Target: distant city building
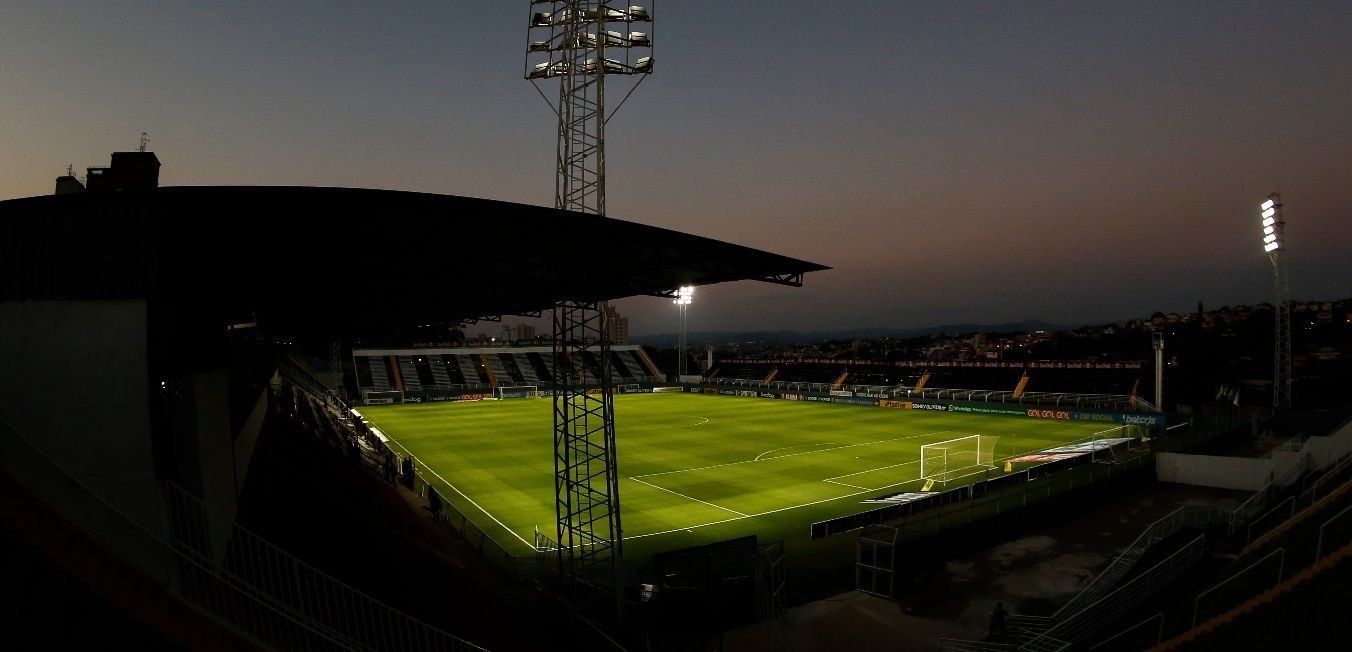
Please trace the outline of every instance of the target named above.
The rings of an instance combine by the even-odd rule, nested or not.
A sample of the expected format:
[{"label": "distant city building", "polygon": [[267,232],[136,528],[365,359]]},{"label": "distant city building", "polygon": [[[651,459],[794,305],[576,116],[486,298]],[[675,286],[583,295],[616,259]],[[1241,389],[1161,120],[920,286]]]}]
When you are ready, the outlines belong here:
[{"label": "distant city building", "polygon": [[530,342],[534,340],[536,335],[536,330],[534,326],[522,323],[513,327],[513,337],[516,342],[520,342],[525,341]]},{"label": "distant city building", "polygon": [[77,193],[81,193],[85,191],[85,186],[76,177],[71,174],[67,174],[57,178],[56,181],[54,194],[59,195]]},{"label": "distant city building", "polygon": [[612,344],[627,344],[628,336],[628,319],[620,315],[613,307],[608,305],[606,309],[606,317],[604,337]]},{"label": "distant city building", "polygon": [[[111,165],[107,167],[95,167],[87,168],[85,189],[90,192],[137,190],[150,190],[158,187],[160,162],[153,152],[139,152],[114,152],[111,157]],[[58,179],[57,194],[75,191],[71,184]]]}]

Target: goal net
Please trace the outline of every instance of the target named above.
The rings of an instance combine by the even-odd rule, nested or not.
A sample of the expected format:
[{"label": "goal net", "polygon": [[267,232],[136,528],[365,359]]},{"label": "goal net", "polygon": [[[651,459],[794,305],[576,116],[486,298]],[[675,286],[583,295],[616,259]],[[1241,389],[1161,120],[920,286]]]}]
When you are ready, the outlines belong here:
[{"label": "goal net", "polygon": [[497,387],[493,389],[494,398],[500,399],[523,398],[532,398],[539,395],[538,386],[516,386],[514,387]]},{"label": "goal net", "polygon": [[944,482],[980,472],[994,467],[994,446],[998,437],[982,435],[971,435],[950,440],[923,445],[921,449],[920,475],[922,479]]}]

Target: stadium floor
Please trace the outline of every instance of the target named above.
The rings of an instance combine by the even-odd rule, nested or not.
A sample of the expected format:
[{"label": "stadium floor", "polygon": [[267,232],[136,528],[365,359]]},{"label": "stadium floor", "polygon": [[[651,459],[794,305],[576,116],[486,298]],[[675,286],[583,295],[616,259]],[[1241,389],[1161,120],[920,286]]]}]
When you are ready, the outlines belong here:
[{"label": "stadium floor", "polygon": [[[615,404],[622,521],[627,558],[757,533],[763,541],[806,538],[812,522],[872,509],[863,500],[898,492],[920,490],[920,446],[975,434],[995,437],[993,474],[1001,473],[1005,460],[1093,438],[1114,436],[1105,424],[880,408],[752,398],[669,393],[617,395]],[[423,478],[509,553],[524,555],[533,553],[535,527],[553,538],[554,523],[551,401],[544,398],[495,401],[361,407],[359,411],[396,445],[421,460]],[[979,473],[948,482],[947,488],[984,477]]]}]

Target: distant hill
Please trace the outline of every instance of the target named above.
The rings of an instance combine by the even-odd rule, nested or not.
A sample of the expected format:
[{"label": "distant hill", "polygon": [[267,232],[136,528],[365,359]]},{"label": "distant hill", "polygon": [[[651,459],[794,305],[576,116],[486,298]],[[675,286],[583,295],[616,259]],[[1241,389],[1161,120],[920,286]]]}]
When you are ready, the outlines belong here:
[{"label": "distant hill", "polygon": [[[879,327],[832,331],[799,332],[786,330],[772,331],[701,331],[688,333],[688,342],[693,343],[725,344],[739,342],[811,343],[831,340],[874,339],[887,336],[905,338],[932,335],[954,335],[966,333],[992,333],[1071,330],[1077,325],[1052,324],[1035,320],[1026,320],[1021,322],[997,324],[951,324],[917,328],[899,328]],[[675,333],[630,336],[630,342],[658,346],[674,346],[679,336]]]}]

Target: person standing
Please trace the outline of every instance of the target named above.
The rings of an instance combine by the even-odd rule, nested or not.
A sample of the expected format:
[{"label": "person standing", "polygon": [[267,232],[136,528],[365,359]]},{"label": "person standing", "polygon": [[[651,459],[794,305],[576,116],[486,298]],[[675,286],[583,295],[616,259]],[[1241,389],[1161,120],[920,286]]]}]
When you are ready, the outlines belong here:
[{"label": "person standing", "polygon": [[993,640],[1002,640],[1006,637],[1007,633],[1005,621],[1007,615],[1002,602],[997,602],[991,616],[989,627],[989,638]]}]

